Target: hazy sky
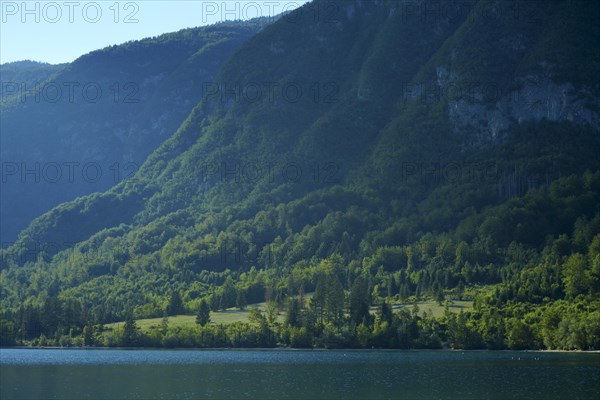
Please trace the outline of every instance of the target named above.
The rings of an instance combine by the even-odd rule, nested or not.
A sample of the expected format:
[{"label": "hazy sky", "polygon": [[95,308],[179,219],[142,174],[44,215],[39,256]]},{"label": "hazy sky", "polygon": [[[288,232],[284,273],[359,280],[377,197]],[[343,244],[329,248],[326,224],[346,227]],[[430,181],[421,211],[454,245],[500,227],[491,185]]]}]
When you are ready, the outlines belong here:
[{"label": "hazy sky", "polygon": [[157,0],[127,1],[72,1],[68,0],[48,1],[8,1],[0,0],[0,63],[28,59],[53,63],[69,62],[86,53],[110,45],[175,31],[185,28],[210,24],[225,20],[248,19],[260,16],[268,16],[295,9],[310,0],[264,0],[218,1],[194,0],[179,1]]}]

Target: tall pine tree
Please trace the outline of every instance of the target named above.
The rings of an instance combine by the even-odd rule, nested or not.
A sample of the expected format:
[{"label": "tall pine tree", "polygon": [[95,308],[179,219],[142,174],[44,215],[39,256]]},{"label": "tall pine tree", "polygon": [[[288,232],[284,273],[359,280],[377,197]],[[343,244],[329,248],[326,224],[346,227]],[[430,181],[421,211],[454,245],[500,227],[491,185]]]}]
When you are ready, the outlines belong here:
[{"label": "tall pine tree", "polygon": [[198,311],[196,317],[196,323],[202,326],[204,326],[210,322],[210,308],[208,303],[203,299],[202,299],[199,305]]}]

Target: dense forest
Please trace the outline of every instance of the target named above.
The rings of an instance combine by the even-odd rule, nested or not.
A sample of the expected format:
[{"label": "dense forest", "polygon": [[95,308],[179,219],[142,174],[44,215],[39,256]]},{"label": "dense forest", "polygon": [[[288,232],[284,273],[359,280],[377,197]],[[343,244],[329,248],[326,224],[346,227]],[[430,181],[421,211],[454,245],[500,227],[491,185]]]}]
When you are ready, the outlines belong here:
[{"label": "dense forest", "polygon": [[[300,235],[288,243],[276,240],[253,261],[246,251],[238,253],[233,247],[220,255],[218,249],[205,253],[183,250],[180,257],[199,257],[182,271],[168,265],[154,272],[157,279],[163,274],[178,285],[138,276],[127,279],[139,285],[164,290],[164,295],[155,297],[156,301],[135,307],[106,301],[93,305],[80,302],[82,288],[57,295],[47,295],[40,304],[23,306],[4,314],[2,333],[3,344],[27,343],[58,344],[226,347],[245,347],[287,345],[298,347],[351,347],[440,348],[444,342],[452,348],[525,349],[597,349],[600,345],[600,214],[597,209],[600,199],[600,172],[588,172],[580,178],[573,175],[556,181],[550,185],[529,191],[527,195],[461,220],[458,229],[437,234],[416,235],[418,240],[403,246],[384,244],[361,262],[350,260],[353,245],[347,232],[343,232],[333,254],[319,260],[292,260],[291,268],[251,267],[247,270],[193,271],[193,266],[204,261],[243,258],[260,266],[262,261],[278,265],[289,265],[282,256],[294,253],[288,246],[322,246],[322,237],[333,236],[332,228],[345,226],[349,222],[368,224],[375,216],[352,208],[329,219],[319,233]],[[199,326],[195,329],[163,328],[144,334],[126,329],[102,336],[102,323],[124,319],[196,313],[204,306],[215,311],[264,301],[268,300],[266,312],[251,312],[251,323]],[[535,249],[518,242],[511,225],[533,230],[540,221],[530,219],[538,210],[548,215],[548,230]],[[411,307],[393,313],[392,304],[408,304],[427,296],[447,306],[443,316],[434,317]],[[118,271],[110,281],[93,283],[110,294],[119,289],[126,296],[136,294],[126,290],[125,272]],[[474,297],[474,309],[458,314],[447,311],[448,301]],[[364,232],[382,239],[400,233],[400,224],[394,229]],[[562,234],[559,225],[572,214],[581,215],[567,232]],[[194,245],[214,249],[215,243],[204,242]],[[278,322],[275,315],[284,310],[285,322]],[[377,305],[377,313],[368,313],[371,304]],[[311,299],[304,299],[304,293],[312,293]],[[355,247],[367,247],[364,240]],[[255,220],[247,223],[259,228]],[[593,214],[585,215],[589,206]],[[235,246],[252,246],[241,242]],[[74,279],[70,272],[65,278]]]},{"label": "dense forest", "polygon": [[[272,23],[240,46],[221,67],[217,80],[179,129],[151,154],[135,175],[109,190],[66,202],[33,221],[13,245],[0,251],[1,345],[62,345],[201,347],[259,347],[527,349],[600,349],[600,162],[598,52],[600,6],[587,1],[553,2],[479,1],[474,3],[434,2],[455,12],[451,16],[404,8],[401,2],[315,1]],[[211,314],[232,308],[249,309],[248,321],[225,324],[211,322]],[[196,326],[178,326],[170,316],[197,315]],[[437,316],[417,305],[426,298],[445,308]],[[141,331],[137,320],[162,317],[160,326]],[[472,301],[472,308],[454,313],[452,303],[459,300]],[[276,90],[260,97],[255,90],[268,85]],[[431,11],[433,2],[416,2]],[[115,330],[104,325],[125,321]]]}]

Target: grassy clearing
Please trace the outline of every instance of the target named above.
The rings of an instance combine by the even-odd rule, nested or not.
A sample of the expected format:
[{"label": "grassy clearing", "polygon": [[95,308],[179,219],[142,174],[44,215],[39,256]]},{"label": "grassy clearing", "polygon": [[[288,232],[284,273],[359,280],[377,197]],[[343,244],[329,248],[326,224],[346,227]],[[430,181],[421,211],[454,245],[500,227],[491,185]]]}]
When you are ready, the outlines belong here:
[{"label": "grassy clearing", "polygon": [[[411,311],[415,305],[419,307],[419,315],[421,315],[425,312],[436,317],[443,315],[444,309],[444,304],[440,305],[434,300],[427,299],[423,300],[403,303],[392,303],[391,305],[394,311],[405,310]],[[449,311],[453,313],[458,313],[469,310],[473,308],[473,302],[465,300],[449,300]],[[381,307],[374,305],[370,307],[370,312],[375,315]]]},{"label": "grassy clearing", "polygon": [[[425,300],[417,302],[405,304],[393,305],[394,310],[405,309],[412,310],[413,306],[416,305],[419,307],[419,314],[426,312],[436,317],[443,315],[444,309],[444,305],[439,305],[436,301],[432,300]],[[458,313],[462,311],[466,311],[473,308],[473,301],[455,300],[449,300],[449,311],[453,313]]]},{"label": "grassy clearing", "polygon": [[[241,310],[232,308],[225,311],[211,312],[211,321],[216,324],[229,324],[237,322],[248,322],[249,310]],[[411,311],[415,304],[419,307],[419,314],[426,312],[429,314],[433,313],[436,318],[443,314],[444,306],[432,300],[423,300],[423,301],[401,304],[393,304],[394,311],[405,309]],[[196,315],[178,315],[168,317],[169,327],[192,327],[196,325]],[[162,318],[139,319],[136,322],[141,331],[146,332],[150,330],[160,328],[162,322]],[[449,302],[449,308],[451,312],[457,313],[471,309],[473,305],[471,301],[454,300]],[[105,329],[109,331],[114,329],[123,327],[124,322],[118,322],[105,325]],[[285,318],[285,312],[280,312],[278,318],[278,322],[283,322]],[[372,306],[371,311],[374,315],[380,307]],[[258,306],[264,311],[264,304],[259,304]]]},{"label": "grassy clearing", "polygon": [[[228,324],[236,322],[247,322],[248,320],[249,311],[247,310],[230,309],[225,311],[217,312],[211,312],[211,321],[217,324]],[[172,327],[178,326],[183,327],[192,327],[196,325],[196,315],[178,315],[168,317],[169,326]],[[152,318],[148,319],[144,319],[136,320],[137,325],[144,333],[152,329],[160,328],[162,322],[162,318]],[[119,322],[105,325],[105,330],[112,330],[116,328],[122,328],[124,322]]]}]

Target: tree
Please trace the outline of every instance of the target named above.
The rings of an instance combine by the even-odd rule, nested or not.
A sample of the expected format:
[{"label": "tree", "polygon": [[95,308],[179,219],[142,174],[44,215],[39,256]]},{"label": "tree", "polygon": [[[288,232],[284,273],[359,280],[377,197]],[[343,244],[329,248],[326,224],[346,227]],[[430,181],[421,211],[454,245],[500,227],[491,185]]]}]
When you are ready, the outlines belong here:
[{"label": "tree", "polygon": [[200,325],[200,326],[204,326],[208,324],[210,321],[210,307],[206,300],[202,299],[199,305],[198,310],[196,317],[196,323]]},{"label": "tree", "polygon": [[444,292],[439,283],[436,283],[434,286],[433,293],[434,291],[434,297],[438,304],[438,305],[442,305],[445,299],[445,297]]},{"label": "tree", "polygon": [[380,314],[379,316],[381,321],[384,321],[391,325],[393,317],[393,311],[390,305],[389,306],[385,300],[384,300],[381,305],[380,310]]},{"label": "tree", "polygon": [[279,314],[279,305],[276,301],[272,300],[268,301],[267,301],[266,305],[267,315],[267,319],[270,326],[274,325],[276,321]]},{"label": "tree", "polygon": [[[273,333],[269,327],[269,324],[272,324],[262,312],[256,307],[250,307],[250,313],[248,317],[248,321],[252,324],[254,324],[257,329],[258,334],[257,343],[260,346],[272,346],[275,342]],[[272,302],[268,302],[268,304]]]},{"label": "tree", "polygon": [[263,327],[268,326],[268,322],[266,317],[263,314],[258,307],[251,307],[249,311],[250,311],[248,318],[249,322],[256,325],[258,327]]},{"label": "tree", "polygon": [[363,323],[360,323],[356,328],[356,335],[357,341],[360,347],[366,347],[370,344],[371,338],[372,337],[371,332],[368,326]]},{"label": "tree", "polygon": [[459,299],[462,299],[462,296],[464,292],[465,288],[464,282],[461,280],[460,280],[457,285],[457,294]]},{"label": "tree", "polygon": [[351,321],[358,325],[364,320],[369,321],[370,317],[369,309],[370,303],[368,285],[365,279],[360,276],[355,279],[355,280],[352,286],[350,294],[350,317]]},{"label": "tree", "polygon": [[323,324],[323,318],[326,305],[326,298],[328,290],[324,277],[321,275],[317,276],[317,281],[315,291],[310,301],[311,307],[317,316],[317,320],[319,324]]},{"label": "tree", "polygon": [[535,339],[530,327],[521,321],[517,319],[509,321],[512,323],[507,335],[508,337],[508,345],[511,349],[516,350],[521,350],[535,348]]},{"label": "tree", "polygon": [[502,349],[506,347],[505,340],[505,333],[504,320],[495,310],[491,311],[488,310],[483,316],[479,322],[479,330],[481,333],[482,339],[488,349]]},{"label": "tree", "polygon": [[448,322],[448,340],[451,347],[455,349],[461,348],[462,349],[469,349],[482,348],[483,346],[482,340],[480,334],[472,325],[470,319],[470,314],[461,311],[459,314],[452,314]]},{"label": "tree", "polygon": [[48,296],[45,300],[40,313],[39,312],[41,329],[47,336],[55,335],[58,328],[61,323],[61,315],[63,314],[63,310],[62,303],[58,297],[54,296]]},{"label": "tree", "polygon": [[236,306],[241,310],[244,310],[247,305],[247,301],[245,291],[241,289],[238,289],[237,294],[236,302]]},{"label": "tree", "polygon": [[93,327],[88,324],[83,329],[83,337],[84,345],[86,346],[90,346],[94,345],[94,331]]},{"label": "tree", "polygon": [[222,287],[219,306],[220,309],[224,310],[235,305],[237,295],[236,294],[236,289],[234,285],[233,280],[229,275],[224,283]]},{"label": "tree", "polygon": [[311,347],[312,343],[311,342],[311,338],[306,328],[304,327],[292,327],[290,333],[290,343],[291,347],[298,348],[307,348]]},{"label": "tree", "polygon": [[565,287],[565,293],[568,297],[573,298],[580,294],[584,293],[592,288],[593,281],[590,272],[587,267],[587,259],[581,254],[577,253],[572,255],[571,255],[565,264],[563,270],[563,280]]},{"label": "tree", "polygon": [[164,314],[161,323],[161,333],[164,337],[167,334],[168,330],[169,321],[168,320],[168,316],[165,312]]},{"label": "tree", "polygon": [[300,316],[301,305],[300,300],[294,298],[290,298],[288,302],[286,318],[286,324],[296,327],[301,327],[301,314]]},{"label": "tree", "polygon": [[5,319],[0,319],[0,346],[11,346],[15,344],[16,331],[14,323],[12,321]]},{"label": "tree", "polygon": [[181,296],[179,292],[180,291],[174,290],[171,294],[169,302],[167,309],[167,314],[172,316],[180,314],[183,314],[185,311],[181,297]]},{"label": "tree", "polygon": [[139,329],[133,317],[133,313],[128,311],[124,326],[122,341],[123,346],[133,346],[137,345],[139,337]]},{"label": "tree", "polygon": [[327,279],[328,283],[328,290],[326,296],[326,313],[327,321],[336,324],[340,324],[342,321],[344,313],[344,303],[345,297],[343,288],[338,278],[334,274],[330,274]]}]

